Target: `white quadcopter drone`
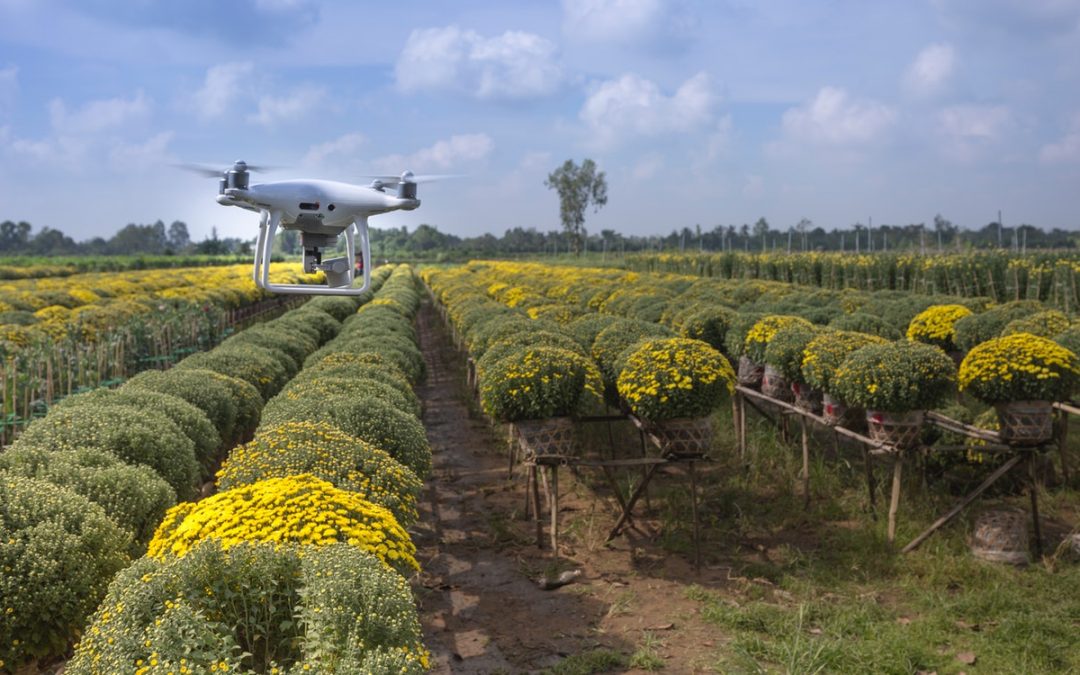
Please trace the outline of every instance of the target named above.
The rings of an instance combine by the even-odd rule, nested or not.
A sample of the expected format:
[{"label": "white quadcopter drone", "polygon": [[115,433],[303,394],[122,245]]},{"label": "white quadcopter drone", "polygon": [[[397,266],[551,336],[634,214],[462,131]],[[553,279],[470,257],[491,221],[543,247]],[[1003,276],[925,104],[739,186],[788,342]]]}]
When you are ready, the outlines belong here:
[{"label": "white quadcopter drone", "polygon": [[[182,167],[219,179],[218,204],[233,206],[260,213],[260,221],[252,276],[257,286],[273,293],[324,295],[360,295],[369,287],[371,263],[368,223],[369,216],[397,210],[414,210],[421,204],[416,195],[418,183],[439,179],[444,176],[416,176],[408,170],[397,176],[369,176],[373,179],[369,186],[322,180],[289,180],[249,185],[249,172],[267,170],[239,160],[225,172],[189,164]],[[274,239],[279,228],[300,231],[304,272],[324,271],[327,281],[326,285],[274,284],[269,281],[269,265]],[[342,232],[346,238],[346,257],[323,259],[323,251],[334,248]],[[354,288],[357,233],[359,237],[363,284]]]}]

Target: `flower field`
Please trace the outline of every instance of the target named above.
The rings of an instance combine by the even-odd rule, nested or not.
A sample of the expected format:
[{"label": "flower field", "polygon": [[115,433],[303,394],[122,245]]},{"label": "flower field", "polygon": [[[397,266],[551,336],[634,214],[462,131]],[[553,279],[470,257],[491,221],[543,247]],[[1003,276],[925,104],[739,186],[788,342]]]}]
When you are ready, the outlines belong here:
[{"label": "flower field", "polygon": [[119,388],[72,396],[31,425],[0,458],[0,562],[5,572],[0,585],[0,671],[56,659],[77,643],[68,673],[273,672],[405,673],[426,671],[427,659],[407,575],[418,568],[407,527],[416,519],[416,496],[432,462],[412,385],[424,372],[412,323],[420,298],[412,270],[382,268],[373,273],[373,291],[359,298],[321,297],[162,371],[141,372]]}]

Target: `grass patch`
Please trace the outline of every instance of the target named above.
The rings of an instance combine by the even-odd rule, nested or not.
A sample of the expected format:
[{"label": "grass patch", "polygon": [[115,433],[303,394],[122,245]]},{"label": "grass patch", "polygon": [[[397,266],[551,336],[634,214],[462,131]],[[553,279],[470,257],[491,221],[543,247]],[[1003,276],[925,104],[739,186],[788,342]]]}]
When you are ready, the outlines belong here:
[{"label": "grass patch", "polygon": [[545,671],[545,675],[589,675],[610,672],[617,669],[624,669],[627,665],[627,659],[623,654],[609,649],[601,648],[575,654],[567,657],[554,666]]}]

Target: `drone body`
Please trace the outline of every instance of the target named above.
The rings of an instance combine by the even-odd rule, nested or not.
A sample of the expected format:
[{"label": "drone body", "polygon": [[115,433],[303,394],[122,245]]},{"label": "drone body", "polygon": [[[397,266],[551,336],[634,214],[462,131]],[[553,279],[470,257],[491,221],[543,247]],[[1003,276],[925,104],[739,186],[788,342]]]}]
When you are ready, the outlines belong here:
[{"label": "drone body", "polygon": [[[249,182],[249,171],[257,169],[237,160],[232,168],[224,172],[196,169],[204,174],[220,176],[218,204],[233,206],[260,213],[260,228],[256,247],[253,274],[256,285],[271,292],[293,294],[356,295],[363,293],[370,284],[370,248],[367,217],[396,210],[414,210],[421,204],[416,195],[416,184],[435,177],[417,177],[407,170],[400,176],[378,176],[367,186],[321,180],[292,180],[253,184]],[[274,284],[269,281],[269,264],[274,239],[279,229],[300,231],[305,273],[324,271],[327,285]],[[335,248],[342,232],[346,237],[346,257],[323,259],[324,250]],[[363,285],[354,288],[357,234],[359,238]]]}]

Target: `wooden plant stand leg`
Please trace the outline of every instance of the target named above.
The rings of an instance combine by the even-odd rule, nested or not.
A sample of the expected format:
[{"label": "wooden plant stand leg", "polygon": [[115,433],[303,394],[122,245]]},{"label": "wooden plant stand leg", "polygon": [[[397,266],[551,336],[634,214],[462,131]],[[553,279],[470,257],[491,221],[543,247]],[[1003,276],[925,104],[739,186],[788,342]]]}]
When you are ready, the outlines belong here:
[{"label": "wooden plant stand leg", "polygon": [[731,397],[732,409],[732,419],[735,435],[736,445],[740,462],[745,463],[745,447],[741,435],[741,429],[739,411],[739,401],[740,395],[736,393]]},{"label": "wooden plant stand leg", "polygon": [[806,416],[799,416],[800,423],[802,458],[802,476],[804,503],[804,510],[809,510],[811,497],[810,490],[810,461],[809,438]]},{"label": "wooden plant stand leg", "polygon": [[[648,488],[649,478],[653,468],[646,469],[643,465],[642,470],[642,486],[644,486],[644,494],[647,513],[652,513],[651,497]],[[639,428],[640,449],[641,457],[645,458],[648,456],[644,430]]]},{"label": "wooden plant stand leg", "polygon": [[655,472],[660,463],[659,462],[649,466],[641,483],[635,489],[627,501],[626,507],[615,525],[608,534],[606,541],[610,541],[619,534],[624,526],[630,520],[630,513],[636,503],[641,496]]},{"label": "wooden plant stand leg", "polygon": [[[876,498],[876,481],[873,470],[872,458],[868,447],[863,444],[863,454],[869,502],[869,509],[873,520],[877,521]],[[838,438],[839,434],[834,431],[834,435]]]},{"label": "wooden plant stand leg", "polygon": [[552,551],[557,561],[559,556],[558,539],[558,520],[559,502],[558,467],[557,465],[550,466],[551,478],[550,520],[550,535]]},{"label": "wooden plant stand leg", "polygon": [[513,424],[510,424],[508,434],[508,470],[507,479],[512,481],[513,477],[516,449],[516,445],[515,428]]},{"label": "wooden plant stand leg", "polygon": [[888,514],[887,539],[889,543],[893,543],[895,539],[897,513],[900,499],[903,461],[902,451],[898,450],[894,453],[893,464],[893,473],[890,504]]},{"label": "wooden plant stand leg", "polygon": [[1023,454],[1026,455],[1029,475],[1029,490],[1033,522],[1034,544],[1036,559],[1042,559],[1042,543],[1041,528],[1038,505],[1038,499],[1039,483],[1036,464],[1036,453],[1033,451],[1028,451]]},{"label": "wooden plant stand leg", "polygon": [[693,527],[694,567],[695,573],[700,574],[701,562],[700,537],[700,528],[698,502],[698,494],[696,474],[696,463],[692,459],[688,464],[688,471],[690,480]]},{"label": "wooden plant stand leg", "polygon": [[1069,413],[1064,410],[1059,410],[1058,454],[1059,454],[1063,479],[1065,485],[1070,484],[1070,474],[1068,462],[1068,444],[1067,446],[1069,423]]},{"label": "wooden plant stand leg", "polygon": [[1024,459],[1022,454],[1017,454],[1009,459],[970,493],[964,497],[948,512],[937,520],[902,549],[902,553],[907,553],[915,549],[932,534],[950,521],[987,489]]},{"label": "wooden plant stand leg", "polygon": [[542,548],[543,544],[543,534],[542,529],[543,525],[541,516],[539,478],[539,468],[534,464],[530,467],[531,487],[532,511],[535,524],[535,530],[536,544],[538,548]]}]

